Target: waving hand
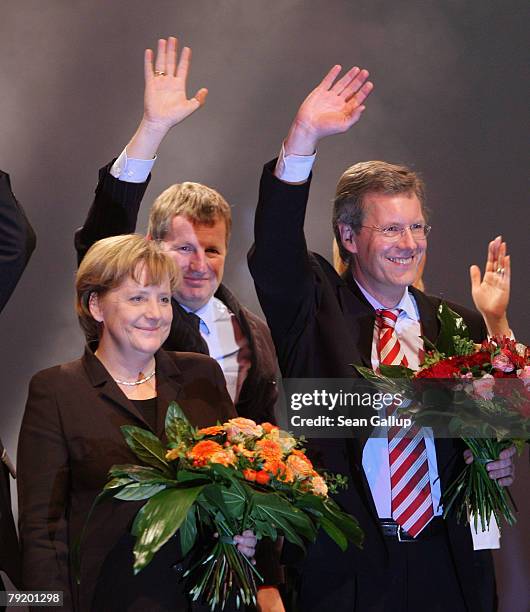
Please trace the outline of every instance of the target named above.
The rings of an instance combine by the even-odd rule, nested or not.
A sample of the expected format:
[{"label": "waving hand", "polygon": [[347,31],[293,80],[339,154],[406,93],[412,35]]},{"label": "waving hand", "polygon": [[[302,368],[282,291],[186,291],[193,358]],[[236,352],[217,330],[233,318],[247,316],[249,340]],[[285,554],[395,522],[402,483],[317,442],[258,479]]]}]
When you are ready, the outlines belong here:
[{"label": "waving hand", "polygon": [[368,71],[357,67],[351,68],[344,76],[336,80],[341,70],[341,65],[335,65],[328,73],[321,82],[307,97],[299,108],[285,143],[286,154],[293,153],[301,155],[308,155],[313,153],[319,140],[323,137],[344,132],[351,128],[359,119],[365,108],[363,104],[373,88],[373,84],[367,80],[369,75]]}]

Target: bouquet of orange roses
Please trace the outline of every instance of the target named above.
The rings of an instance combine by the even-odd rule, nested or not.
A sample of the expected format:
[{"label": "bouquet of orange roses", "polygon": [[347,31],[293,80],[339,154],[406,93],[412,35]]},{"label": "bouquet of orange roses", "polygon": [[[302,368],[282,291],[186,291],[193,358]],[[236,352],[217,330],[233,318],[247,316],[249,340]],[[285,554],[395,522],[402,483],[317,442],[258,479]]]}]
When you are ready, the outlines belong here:
[{"label": "bouquet of orange roses", "polygon": [[[144,465],[114,465],[109,472],[109,481],[96,501],[98,503],[109,496],[122,500],[148,500],[138,513],[131,530],[136,539],[134,550],[134,572],[138,572],[148,564],[159,549],[178,531],[183,555],[190,555],[191,561],[185,576],[193,600],[205,600],[211,608],[223,608],[229,597],[234,596],[237,605],[256,603],[256,581],[260,576],[253,564],[233,544],[233,536],[250,528],[260,538],[267,537],[275,541],[279,535],[304,549],[305,541],[313,541],[321,526],[343,551],[350,542],[360,546],[364,535],[355,519],[342,511],[328,495],[328,490],[343,484],[344,479],[340,476],[326,478],[315,471],[300,442],[284,431],[268,423],[258,424],[246,418],[235,418],[224,424],[201,429],[192,427],[174,401],[168,408],[165,425],[167,446],[150,432],[136,426],[122,426],[126,443]],[[201,538],[212,543],[207,550],[197,544],[199,534],[217,532],[218,538]]]}]

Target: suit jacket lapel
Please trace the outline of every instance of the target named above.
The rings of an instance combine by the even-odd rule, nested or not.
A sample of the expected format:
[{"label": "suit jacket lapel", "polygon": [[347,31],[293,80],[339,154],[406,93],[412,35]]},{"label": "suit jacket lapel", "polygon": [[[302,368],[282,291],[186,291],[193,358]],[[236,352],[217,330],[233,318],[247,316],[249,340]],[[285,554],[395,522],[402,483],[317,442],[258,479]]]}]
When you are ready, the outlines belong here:
[{"label": "suit jacket lapel", "polygon": [[412,294],[416,302],[419,311],[421,324],[422,333],[427,339],[433,343],[435,343],[440,331],[440,326],[437,317],[437,312],[436,305],[422,292],[413,287],[409,287],[409,290]]},{"label": "suit jacket lapel", "polygon": [[345,315],[345,319],[350,328],[353,337],[357,343],[357,347],[363,366],[372,368],[371,355],[373,339],[373,331],[375,320],[375,311],[363,295],[354,279],[350,269],[343,272],[342,279],[345,285],[339,286],[338,294],[342,309]]},{"label": "suit jacket lapel", "polygon": [[[157,373],[157,424],[156,433],[159,438],[165,437],[165,420],[168,407],[171,402],[177,400],[182,386],[179,381],[182,373],[176,364],[164,350],[160,350],[155,354]],[[191,422],[191,415],[187,407],[183,404],[179,404],[183,411]]]},{"label": "suit jacket lapel", "polygon": [[91,346],[87,345],[82,359],[83,365],[91,382],[94,387],[98,387],[101,397],[114,404],[127,413],[140,421],[145,428],[150,428],[142,414],[120,389],[104,366],[94,354]]}]

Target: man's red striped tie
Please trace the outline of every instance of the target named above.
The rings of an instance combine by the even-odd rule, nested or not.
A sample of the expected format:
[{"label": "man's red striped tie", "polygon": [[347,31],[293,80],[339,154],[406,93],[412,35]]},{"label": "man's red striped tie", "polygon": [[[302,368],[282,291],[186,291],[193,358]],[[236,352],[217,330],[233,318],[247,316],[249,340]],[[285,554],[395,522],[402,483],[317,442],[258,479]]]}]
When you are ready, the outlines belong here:
[{"label": "man's red striped tie", "polygon": [[[391,506],[393,519],[412,537],[416,537],[434,516],[424,434],[419,427],[404,428],[395,426],[388,429],[388,442],[391,485]],[[409,366],[402,349],[395,328],[400,310],[377,310],[376,324],[379,330],[378,354],[380,364]]]}]

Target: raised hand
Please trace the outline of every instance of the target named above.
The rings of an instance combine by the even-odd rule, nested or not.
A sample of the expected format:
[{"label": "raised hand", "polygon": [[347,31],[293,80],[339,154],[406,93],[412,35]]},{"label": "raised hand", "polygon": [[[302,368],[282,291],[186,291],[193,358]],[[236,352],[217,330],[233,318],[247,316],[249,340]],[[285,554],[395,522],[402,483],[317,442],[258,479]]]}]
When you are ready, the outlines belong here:
[{"label": "raised hand", "polygon": [[369,75],[368,71],[354,66],[341,78],[336,80],[341,70],[341,65],[335,65],[328,73],[317,87],[309,94],[300,107],[294,120],[285,143],[285,150],[287,154],[309,155],[313,153],[319,140],[326,136],[344,132],[351,128],[359,119],[365,108],[363,104],[373,88],[373,84],[367,80]]},{"label": "raised hand", "polygon": [[151,49],[145,50],[144,63],[145,89],[144,94],[144,111],[142,120],[137,130],[127,146],[127,155],[132,158],[141,159],[152,159],[155,155],[159,145],[171,128],[181,122],[204,104],[208,93],[207,89],[203,88],[199,89],[192,98],[188,99],[186,91],[186,83],[191,61],[191,49],[184,47],[178,59],[178,45],[176,37],[171,37],[166,40],[161,38],[158,42],[156,57]]},{"label": "raised hand", "polygon": [[510,256],[506,254],[507,246],[500,235],[488,244],[488,253],[484,275],[481,280],[481,271],[477,265],[471,265],[470,270],[471,288],[473,300],[477,309],[484,317],[490,335],[509,335],[510,331],[506,315],[510,294]]},{"label": "raised hand", "polygon": [[153,126],[168,130],[197,110],[205,102],[208,90],[204,88],[199,89],[193,97],[188,100],[186,92],[186,83],[191,61],[191,48],[184,47],[177,62],[178,44],[176,37],[170,37],[167,41],[163,38],[158,41],[157,53],[153,64],[153,52],[150,48],[145,51],[144,62],[145,89],[144,98],[144,120]]}]

